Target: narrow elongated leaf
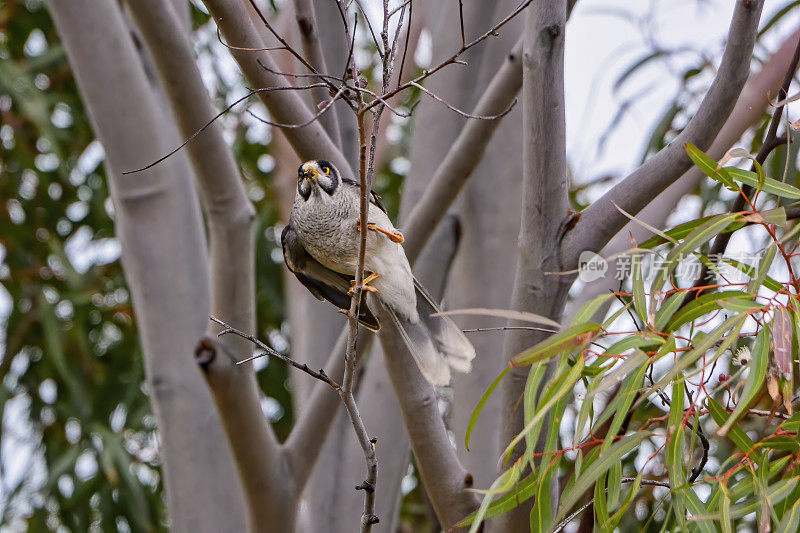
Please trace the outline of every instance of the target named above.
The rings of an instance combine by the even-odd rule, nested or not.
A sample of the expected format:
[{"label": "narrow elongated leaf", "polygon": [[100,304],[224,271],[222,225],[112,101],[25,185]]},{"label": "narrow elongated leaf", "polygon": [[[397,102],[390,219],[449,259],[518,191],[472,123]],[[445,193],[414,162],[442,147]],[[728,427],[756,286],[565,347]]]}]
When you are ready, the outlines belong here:
[{"label": "narrow elongated leaf", "polygon": [[630,452],[637,448],[640,442],[652,434],[645,432],[640,432],[624,437],[617,441],[579,474],[572,486],[566,488],[562,496],[561,508],[556,521],[561,520],[572,508],[583,495],[596,481],[599,477],[607,472],[613,463],[619,461]]},{"label": "narrow elongated leaf", "polygon": [[[559,365],[553,373],[552,378],[543,388],[541,384],[547,372],[548,363],[543,361],[534,364],[529,372],[523,395],[524,421],[527,425],[535,414],[540,403],[545,403],[552,395],[552,386],[569,366],[568,358],[562,357]],[[531,468],[535,470],[536,466],[533,460],[533,454],[541,432],[542,426],[538,425],[533,427],[530,432],[526,433],[526,445],[525,456],[527,461],[531,464]]]},{"label": "narrow elongated leaf", "polygon": [[[788,496],[796,486],[798,481],[798,477],[786,479],[780,480],[766,488],[765,496],[770,506],[774,506]],[[755,496],[731,507],[730,514],[731,518],[740,518],[756,511],[760,508],[765,498],[762,496]]]},{"label": "narrow elongated leaf", "polygon": [[551,388],[552,396],[538,408],[535,414],[520,433],[515,436],[503,452],[502,456],[508,457],[511,452],[516,446],[546,415],[551,407],[564,396],[572,391],[575,384],[580,378],[584,363],[583,358],[579,357],[573,367],[565,374],[555,381]]},{"label": "narrow elongated leaf", "polygon": [[476,533],[480,527],[481,523],[484,519],[490,505],[495,495],[511,490],[517,482],[526,463],[520,458],[507,470],[500,475],[493,483],[490,488],[486,493],[478,510],[471,520],[470,533]]},{"label": "narrow elongated leaf", "polygon": [[610,516],[608,512],[608,508],[606,482],[606,475],[601,475],[594,486],[594,502],[593,506],[597,523],[604,523],[610,520]]},{"label": "narrow elongated leaf", "polygon": [[[482,517],[485,520],[509,511],[515,508],[532,497],[537,493],[537,483],[538,477],[537,473],[532,473],[527,476],[517,484],[514,491],[508,493],[493,501],[487,508]],[[471,525],[477,516],[478,511],[475,511],[458,523],[458,527],[462,528]]]},{"label": "narrow elongated leaf", "polygon": [[686,529],[686,512],[685,499],[681,497],[681,492],[686,484],[685,467],[683,463],[685,445],[683,419],[685,395],[684,390],[684,381],[680,379],[673,382],[672,393],[668,422],[668,428],[669,432],[665,449],[665,463],[673,496],[673,507],[680,526]]},{"label": "narrow elongated leaf", "polygon": [[691,301],[674,314],[672,318],[667,324],[664,330],[670,332],[677,330],[679,327],[700,317],[720,309],[720,302],[732,298],[749,298],[748,294],[742,291],[724,291],[722,292],[704,294]]},{"label": "narrow elongated leaf", "polygon": [[[697,334],[693,342],[694,348],[680,356],[675,363],[651,388],[651,391],[662,387],[699,360],[707,350],[711,349],[716,343],[725,337],[714,358],[718,357],[735,341],[738,334],[747,317],[746,315],[736,315],[729,318],[707,335],[703,335]],[[707,360],[706,365],[713,363]]]},{"label": "narrow elongated leaf", "polygon": [[462,309],[443,311],[436,315],[472,315],[489,316],[521,321],[537,323],[555,328],[560,329],[561,325],[557,322],[549,318],[532,313],[518,311],[499,309],[477,308],[470,308],[466,309]]},{"label": "narrow elongated leaf", "polygon": [[657,276],[651,285],[651,300],[659,290],[660,291],[669,275],[670,269],[685,257],[706,242],[715,237],[720,233],[731,223],[742,217],[737,213],[713,216],[706,222],[694,230],[678,245],[673,248],[668,254]]},{"label": "narrow elongated leaf", "polygon": [[[729,431],[727,436],[739,449],[743,453],[750,453],[755,444],[740,426],[733,426]],[[712,398],[708,398],[708,406],[710,414],[719,427],[724,426],[730,414],[717,402]]]},{"label": "narrow elongated leaf", "polygon": [[593,321],[594,315],[611,300],[615,299],[614,294],[602,294],[588,302],[573,316],[572,325],[576,325],[581,323]]},{"label": "narrow elongated leaf", "polygon": [[752,277],[750,283],[749,282],[747,292],[751,294],[756,294],[766,278],[770,267],[777,253],[777,246],[773,245],[768,246],[757,268],[755,277]]},{"label": "narrow elongated leaf", "polygon": [[[639,244],[638,248],[643,249],[651,249],[674,240],[680,240],[684,238],[697,228],[712,218],[718,215],[709,215],[684,223],[678,225],[664,232],[669,238],[669,240],[657,235]],[[742,221],[735,221],[719,233],[728,233],[739,229],[747,225]]]},{"label": "narrow elongated leaf", "polygon": [[630,349],[637,348],[650,347],[654,350],[664,344],[666,337],[654,333],[642,332],[627,337],[617,342],[604,351],[605,355],[621,355]]},{"label": "narrow elongated leaf", "polygon": [[628,509],[634,498],[637,494],[640,488],[644,472],[644,469],[639,471],[628,492],[625,499],[620,507],[611,517],[608,523],[600,525],[600,531],[613,531],[617,526],[621,520],[624,514]]},{"label": "narrow elongated leaf", "polygon": [[795,531],[800,531],[800,500],[799,498],[785,514],[784,514],[777,531],[782,531],[786,532]]},{"label": "narrow elongated leaf", "polygon": [[591,388],[587,393],[584,401],[591,402],[596,395],[616,386],[620,383],[630,374],[642,366],[647,364],[651,359],[642,350],[637,350],[625,359],[623,363],[616,368],[603,379],[594,381]]},{"label": "narrow elongated leaf", "polygon": [[722,493],[720,506],[721,524],[723,533],[733,533],[731,516],[730,515],[730,495],[728,490],[724,484],[720,482],[719,487]]},{"label": "narrow elongated leaf", "polygon": [[641,258],[637,255],[632,256],[633,277],[632,282],[632,288],[634,308],[635,312],[644,325],[648,323],[644,284],[642,272]]},{"label": "narrow elongated leaf", "polygon": [[[795,200],[800,199],[800,189],[783,182],[765,176],[763,186],[761,189],[776,196]],[[743,183],[752,187],[757,188],[759,184],[759,178],[757,174],[750,171],[734,168],[721,169],[720,173],[725,174],[727,178]]]},{"label": "narrow elongated leaf", "polygon": [[563,351],[571,350],[584,345],[591,341],[601,328],[600,324],[590,323],[585,323],[572,326],[558,333],[551,336],[537,344],[531,348],[520,353],[513,357],[510,364],[515,367],[529,365],[535,362],[546,359]]},{"label": "narrow elongated leaf", "polygon": [[757,223],[773,224],[779,227],[785,227],[787,223],[787,219],[785,210],[782,206],[777,208],[758,212],[743,216],[743,219],[748,222]]},{"label": "narrow elongated leaf", "polygon": [[675,292],[664,301],[656,313],[654,323],[654,327],[658,332],[665,326],[675,313],[680,309],[682,304],[687,296],[687,294],[683,292]]},{"label": "narrow elongated leaf", "polygon": [[545,468],[541,470],[537,484],[537,496],[530,517],[530,527],[531,533],[549,533],[553,523],[553,519],[551,507],[551,493],[550,484],[553,477],[558,471],[556,467],[559,461],[551,461]]},{"label": "narrow elongated leaf", "polygon": [[748,408],[764,382],[768,366],[769,358],[770,334],[768,328],[762,328],[757,336],[752,350],[749,373],[739,400],[734,410],[726,422],[717,432],[720,436],[725,436],[731,428]]},{"label": "narrow elongated leaf", "polygon": [[471,416],[466,430],[465,439],[465,447],[468,452],[469,450],[469,442],[471,434],[476,424],[480,414],[484,406],[504,377],[510,370],[510,367],[506,367],[493,381],[480,399]]},{"label": "narrow elongated leaf", "polygon": [[763,309],[764,305],[752,300],[752,298],[732,298],[725,300],[726,299],[716,300],[719,306],[724,309],[738,313],[746,313],[757,310]]},{"label": "narrow elongated leaf", "polygon": [[688,156],[701,171],[709,177],[721,183],[726,187],[732,190],[738,190],[730,176],[721,171],[725,169],[718,169],[718,165],[716,161],[707,156],[704,152],[691,143],[686,143],[685,150]]}]

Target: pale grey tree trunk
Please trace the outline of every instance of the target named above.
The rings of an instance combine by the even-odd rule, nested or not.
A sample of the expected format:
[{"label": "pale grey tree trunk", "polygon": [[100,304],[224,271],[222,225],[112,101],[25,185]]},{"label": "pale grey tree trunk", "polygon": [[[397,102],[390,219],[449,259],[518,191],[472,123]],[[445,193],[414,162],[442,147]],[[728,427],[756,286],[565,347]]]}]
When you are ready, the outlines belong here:
[{"label": "pale grey tree trunk", "polygon": [[[567,8],[566,0],[532,3],[526,15],[523,54],[523,157],[522,212],[515,279],[510,308],[514,310],[532,312],[559,320],[565,303],[569,285],[561,277],[545,274],[562,270],[559,260],[559,233],[567,214],[567,180],[564,87],[564,45]],[[502,421],[501,443],[510,442],[523,428],[522,410],[516,408],[524,389],[529,368],[512,369],[503,384],[501,417]],[[548,334],[527,330],[507,331],[503,352],[506,360],[543,339]],[[529,530],[529,502],[498,518],[492,527],[494,531],[513,532]],[[518,448],[512,461],[522,453]],[[556,495],[553,500],[557,506],[558,499]]]},{"label": "pale grey tree trunk", "polygon": [[171,527],[177,531],[203,531],[244,530],[246,526],[242,493],[214,404],[193,357],[194,347],[206,328],[210,299],[208,287],[209,272],[198,199],[190,175],[176,171],[175,162],[169,161],[149,171],[127,176],[120,174],[160,157],[179,141],[166,136],[157,115],[162,112],[146,79],[118,6],[112,2],[67,1],[48,4],[94,126],[106,152],[112,197],[114,201],[116,233],[122,247],[122,264],[131,291],[145,358],[148,387],[158,424]]}]

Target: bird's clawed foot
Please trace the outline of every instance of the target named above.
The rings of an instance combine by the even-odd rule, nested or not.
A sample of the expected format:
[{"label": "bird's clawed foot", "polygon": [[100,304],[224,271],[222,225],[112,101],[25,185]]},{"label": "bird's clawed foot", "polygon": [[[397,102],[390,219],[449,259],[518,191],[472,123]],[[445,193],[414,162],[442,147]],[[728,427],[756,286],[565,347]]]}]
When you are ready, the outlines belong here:
[{"label": "bird's clawed foot", "polygon": [[[380,227],[373,223],[368,223],[367,228],[369,230],[381,233],[387,236],[392,242],[399,243],[404,243],[404,237],[400,231],[392,232],[384,229]],[[361,230],[360,221],[357,221],[357,227],[360,232],[360,228]]]},{"label": "bird's clawed foot", "polygon": [[[376,288],[368,285],[368,283],[380,276],[376,273],[372,273],[363,280],[362,286],[362,290],[370,292],[379,293],[379,290]],[[355,288],[355,280],[351,280],[352,287],[348,290],[348,295],[352,296]]]}]

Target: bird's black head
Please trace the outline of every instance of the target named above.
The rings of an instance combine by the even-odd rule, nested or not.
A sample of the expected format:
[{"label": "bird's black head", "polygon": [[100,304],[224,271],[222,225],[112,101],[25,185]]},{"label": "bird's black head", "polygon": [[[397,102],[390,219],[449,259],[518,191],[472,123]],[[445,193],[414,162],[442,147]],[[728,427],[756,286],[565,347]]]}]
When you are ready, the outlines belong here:
[{"label": "bird's black head", "polygon": [[340,182],[340,177],[338,172],[332,164],[324,160],[310,160],[299,167],[298,172],[298,193],[307,201],[316,186],[330,196],[334,194]]}]

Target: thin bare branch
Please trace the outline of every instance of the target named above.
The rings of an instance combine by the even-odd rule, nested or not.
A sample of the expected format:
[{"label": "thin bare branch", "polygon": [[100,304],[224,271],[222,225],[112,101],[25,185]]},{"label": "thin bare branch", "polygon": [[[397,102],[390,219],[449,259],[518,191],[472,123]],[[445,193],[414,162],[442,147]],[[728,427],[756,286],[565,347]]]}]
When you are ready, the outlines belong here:
[{"label": "thin bare branch", "polygon": [[[756,163],[762,166],[770,153],[779,146],[785,144],[785,140],[776,135],[783,114],[784,106],[776,106],[761,147],[754,160],[751,171],[756,172]],[[789,89],[800,62],[800,39],[798,39],[794,54],[786,72],[778,94],[778,99],[782,100],[786,98]],[[709,253],[709,257],[717,256],[725,253],[733,233],[725,233],[716,237]],[[745,200],[753,193],[753,187],[746,185],[742,189],[742,194],[737,195],[730,212],[738,212],[745,209]],[[708,265],[703,264],[701,271],[693,284],[694,288],[702,287],[709,273]],[[694,298],[698,298],[703,292],[698,290],[694,294]],[[690,295],[684,302],[684,305],[693,299]]]},{"label": "thin bare branch", "polygon": [[[336,79],[323,73],[329,72],[319,37],[316,13],[313,0],[294,0],[295,12],[295,17],[305,53],[309,61],[319,73],[320,79]],[[336,110],[320,118],[320,122],[328,132],[335,144],[341,149],[342,143],[340,126]],[[312,91],[311,96],[315,106],[318,110],[330,96],[330,89],[326,91],[319,88]],[[314,74],[305,74],[297,77],[314,76]],[[338,80],[341,84],[342,80]]]},{"label": "thin bare branch", "polygon": [[462,329],[463,332],[477,332],[496,331],[519,330],[537,331],[554,333],[558,333],[559,330],[552,329],[533,326],[500,326],[496,327],[486,327],[466,329]]},{"label": "thin bare branch", "polygon": [[258,48],[240,47],[230,45],[224,42],[221,36],[221,31],[218,25],[216,32],[218,42],[225,47],[231,50],[244,51],[266,51],[287,50],[286,46],[270,47],[262,47]]},{"label": "thin bare branch", "polygon": [[406,36],[403,53],[400,66],[399,72],[397,77],[398,87],[402,82],[402,76],[404,68],[406,57],[408,52],[408,48],[411,34],[411,28],[413,20],[413,0],[408,0],[409,10],[409,17]]},{"label": "thin bare branch", "polygon": [[307,126],[321,117],[328,111],[336,100],[340,99],[347,88],[343,86],[332,98],[324,102],[322,108],[309,119],[303,123],[297,124],[284,124],[271,121],[258,116],[249,110],[246,111],[252,116],[263,123],[284,129],[288,129],[301,128]]},{"label": "thin bare branch", "polygon": [[[459,63],[459,57],[465,52],[486,39],[491,36],[497,35],[497,31],[522,12],[533,0],[525,0],[507,16],[489,30],[463,47],[457,52],[434,67],[426,70],[420,75],[408,82],[402,83],[396,88],[383,95],[383,98],[388,99],[400,92],[412,86],[413,83],[418,83],[450,64]],[[377,104],[374,102],[367,107],[370,108]]]},{"label": "thin bare branch", "polygon": [[[237,0],[203,0],[219,26],[227,41],[238,46],[257,48],[265,45],[252,19]],[[350,163],[322,125],[313,121],[308,127],[284,130],[285,136],[301,160],[321,157],[330,161],[344,173],[352,169]],[[305,101],[297,94],[292,91],[276,91],[269,93],[260,93],[259,97],[269,110],[271,116],[277,121],[288,124],[302,123],[308,120],[312,114]],[[264,64],[275,70],[274,62],[267,53],[230,50],[252,87],[280,87],[287,84],[285,77],[272,74],[259,66],[254,60],[255,56],[261,58]]]},{"label": "thin bare branch", "polygon": [[[479,163],[494,132],[502,121],[468,121],[438,167],[429,185],[409,216],[403,228],[406,239],[404,246],[407,255],[412,263],[419,255],[428,239],[441,219]],[[501,112],[514,101],[522,85],[522,39],[520,39],[506,58],[471,113],[478,116],[486,116]]]},{"label": "thin bare branch", "polygon": [[[577,517],[585,510],[592,506],[594,502],[594,497],[569,516],[564,519],[553,529],[553,533],[557,533],[564,529],[569,523]],[[667,488],[670,488],[670,483],[661,481],[645,479],[639,481],[641,485],[656,486]],[[619,482],[623,484],[635,482],[637,478],[622,478]]]},{"label": "thin bare branch", "polygon": [[463,111],[453,106],[423,86],[412,82],[412,86],[416,87],[435,100],[441,103],[451,110],[466,118],[482,120],[495,120],[504,116],[512,110],[517,101],[516,97],[509,106],[505,110],[498,114],[489,116],[474,115]]},{"label": "thin bare branch", "polygon": [[458,0],[459,4],[459,12],[460,26],[462,46],[461,50],[464,50],[466,48],[465,31],[464,27],[463,4],[463,0]]},{"label": "thin bare branch", "polygon": [[413,0],[405,0],[404,2],[389,12],[389,18],[392,18],[396,13],[400,11],[406,7],[408,7],[412,4]]},{"label": "thin bare branch", "polygon": [[[310,71],[315,74],[319,74],[313,65],[299,53],[277,32],[276,32],[254,0],[248,0],[250,4],[264,25],[268,30],[282,45],[288,51]],[[319,78],[328,84],[331,89],[335,90],[335,87],[323,77]]]},{"label": "thin bare branch", "polygon": [[[343,83],[345,79],[328,74],[296,73],[283,72],[271,68],[263,63],[259,57],[256,61],[264,70],[274,74],[291,78],[323,78]],[[319,85],[327,87],[326,83]]]},{"label": "thin bare branch", "polygon": [[384,55],[386,52],[382,49],[380,44],[373,29],[371,22],[368,17],[366,12],[363,7],[360,0],[354,0],[361,13],[366,23],[369,30],[379,56],[383,59]]},{"label": "thin bare branch", "polygon": [[[123,175],[137,173],[153,167],[162,162],[179,151],[210,126],[218,119],[240,103],[259,93],[278,91],[304,90],[326,85],[322,83],[303,86],[293,86],[271,87],[252,90],[244,96],[238,99],[217,114],[176,148],[160,158],[145,166],[137,169],[122,172]],[[279,127],[288,128],[294,128],[306,126],[318,118],[320,112],[303,124],[293,125],[285,125],[274,123],[268,123]]]},{"label": "thin bare branch", "polygon": [[242,360],[237,361],[235,365],[241,365],[252,361],[263,356],[270,356],[286,363],[329,385],[335,390],[339,390],[340,386],[328,376],[323,369],[316,371],[312,370],[304,363],[300,363],[276,351],[252,335],[243,332],[222,321],[212,315],[208,318],[225,329],[217,333],[218,338],[228,334],[233,334],[249,341],[264,351],[264,353],[255,355]]},{"label": "thin bare branch", "polygon": [[368,89],[359,87],[349,86],[347,87],[351,90],[362,92],[372,96],[375,100],[380,101],[382,105],[389,109],[392,113],[399,117],[404,118],[410,117],[413,111],[413,108],[416,107],[416,103],[414,104],[409,112],[403,112],[394,108],[383,98],[374,92]]}]

